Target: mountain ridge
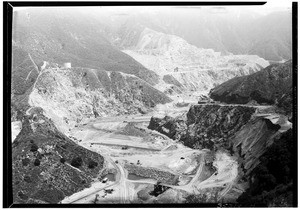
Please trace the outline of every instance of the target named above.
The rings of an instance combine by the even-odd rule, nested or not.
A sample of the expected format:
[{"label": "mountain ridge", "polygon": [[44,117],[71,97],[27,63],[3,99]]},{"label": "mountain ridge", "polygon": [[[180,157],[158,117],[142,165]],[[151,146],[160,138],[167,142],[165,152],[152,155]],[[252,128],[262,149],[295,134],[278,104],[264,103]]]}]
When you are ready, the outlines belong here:
[{"label": "mountain ridge", "polygon": [[[228,103],[233,103],[244,104],[254,100],[260,103],[273,104],[277,104],[280,99],[286,95],[290,96],[284,100],[291,100],[292,74],[292,59],[282,64],[273,64],[253,74],[252,75],[234,78],[212,89],[210,93],[210,97],[216,100]],[[286,109],[291,109],[291,104],[290,103]]]},{"label": "mountain ridge", "polygon": [[247,75],[255,72],[270,64],[269,62],[255,55],[231,55],[233,54],[224,55],[220,52],[216,52],[211,49],[196,48],[198,47],[191,45],[185,40],[177,36],[162,33],[146,28],[140,35],[138,43],[130,50],[122,50],[126,53],[131,56],[147,68],[152,70],[160,76],[160,83],[154,87],[157,87],[160,91],[169,92],[175,90],[177,93],[179,88],[181,92],[186,90],[193,91],[207,91],[216,85],[221,83],[236,76]]}]

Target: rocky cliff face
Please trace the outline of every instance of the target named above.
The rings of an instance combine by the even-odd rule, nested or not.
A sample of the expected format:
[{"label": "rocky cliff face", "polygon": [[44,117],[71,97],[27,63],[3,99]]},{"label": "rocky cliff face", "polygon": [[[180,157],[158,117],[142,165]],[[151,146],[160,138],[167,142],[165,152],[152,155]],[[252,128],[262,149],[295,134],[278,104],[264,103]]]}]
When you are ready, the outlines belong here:
[{"label": "rocky cliff face", "polygon": [[22,129],[12,145],[13,199],[14,203],[57,203],[65,197],[70,195],[83,189],[89,187],[94,178],[101,175],[104,163],[104,159],[100,154],[92,152],[76,144],[62,133],[58,131],[51,120],[45,117],[41,108],[33,108],[23,119],[23,124]]},{"label": "rocky cliff face", "polygon": [[166,103],[171,101],[170,99],[147,83],[135,76],[118,72],[109,72],[101,70],[77,68],[67,69],[52,68],[42,71],[34,84],[28,100],[31,107],[42,107],[47,117],[51,118],[62,132],[66,132],[78,123],[82,123],[89,118],[95,118],[101,116],[110,116],[124,114],[129,114],[138,113],[140,109],[150,108],[159,103]]},{"label": "rocky cliff face", "polygon": [[279,134],[280,126],[263,117],[256,114],[256,108],[241,106],[237,106],[203,105],[193,105],[190,109],[186,116],[186,120],[183,116],[175,118],[167,117],[162,119],[156,118],[152,118],[148,128],[156,130],[172,138],[182,142],[183,144],[192,148],[202,149],[206,148],[212,150],[225,149],[240,158],[240,164],[242,171],[248,174],[252,171],[259,162],[259,157],[266,151],[267,147],[271,145],[274,137]]},{"label": "rocky cliff face", "polygon": [[[292,62],[291,60],[282,64],[275,64],[271,65],[260,71],[252,75],[234,78],[218,86],[211,90],[210,95],[214,100],[216,100],[228,103],[234,103],[243,104],[247,103],[252,100],[262,103],[272,104],[277,103],[279,99],[281,104],[285,102],[283,101],[290,100],[291,102],[291,97],[290,97],[292,89]],[[291,103],[289,107],[291,109]]]},{"label": "rocky cliff face", "polygon": [[[197,149],[209,149],[215,151],[226,151],[237,158],[239,164],[238,177],[234,182],[243,187],[245,192],[236,196],[238,204],[242,206],[254,206],[258,207],[265,206],[293,206],[293,195],[292,188],[294,180],[292,176],[295,166],[292,165],[296,152],[294,148],[295,141],[291,126],[287,127],[288,122],[286,117],[271,112],[270,108],[264,107],[225,105],[193,105],[186,115],[174,118],[170,117],[158,118],[152,118],[148,128],[156,130],[176,140],[180,141],[185,145]],[[199,198],[193,202],[199,202]]]},{"label": "rocky cliff face", "polygon": [[182,91],[186,90],[191,91],[199,90],[200,91],[207,91],[219,84],[234,77],[251,74],[270,64],[265,60],[257,56],[247,55],[224,55],[211,49],[204,49],[191,45],[181,38],[174,35],[169,35],[146,28],[141,34],[136,46],[128,50],[123,51],[148,68],[159,74],[161,78],[160,83],[156,87],[163,91],[164,91],[173,86]]}]

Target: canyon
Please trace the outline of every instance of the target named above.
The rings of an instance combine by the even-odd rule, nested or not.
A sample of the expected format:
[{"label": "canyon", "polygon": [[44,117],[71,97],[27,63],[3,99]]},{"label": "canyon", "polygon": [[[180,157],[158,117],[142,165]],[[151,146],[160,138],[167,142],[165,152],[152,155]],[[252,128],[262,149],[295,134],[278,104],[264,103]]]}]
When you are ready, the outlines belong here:
[{"label": "canyon", "polygon": [[[13,37],[13,55],[11,97],[13,196],[15,204],[83,204],[187,204],[206,204],[246,206],[291,206],[293,181],[292,148],[294,138],[292,96],[292,60],[276,64],[272,64],[258,53],[234,54],[228,50],[200,46],[201,41],[192,44],[177,33],[172,33],[146,21],[139,25],[136,18],[120,20],[115,18],[115,23],[108,27],[113,19],[110,15],[103,19],[99,19],[103,14],[79,12],[75,17],[72,10],[59,8],[47,16],[43,15],[46,8],[40,10],[28,9],[15,13]],[[275,173],[274,168],[276,162],[284,168],[281,173]]]}]

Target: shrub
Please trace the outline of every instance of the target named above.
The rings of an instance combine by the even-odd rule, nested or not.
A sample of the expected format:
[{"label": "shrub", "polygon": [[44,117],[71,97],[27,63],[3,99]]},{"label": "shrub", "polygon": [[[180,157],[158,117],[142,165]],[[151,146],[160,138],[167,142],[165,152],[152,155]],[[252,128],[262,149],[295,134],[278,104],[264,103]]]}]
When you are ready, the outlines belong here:
[{"label": "shrub", "polygon": [[35,166],[39,166],[40,164],[40,160],[39,159],[35,159],[34,164]]},{"label": "shrub", "polygon": [[18,195],[21,199],[26,200],[28,199],[28,196],[23,193],[20,191],[19,190]]},{"label": "shrub", "polygon": [[63,164],[66,162],[65,158],[60,158],[60,162]]},{"label": "shrub", "polygon": [[82,165],[82,161],[81,157],[75,157],[77,158],[73,158],[71,162],[71,165],[74,167],[78,168]]},{"label": "shrub", "polygon": [[27,166],[30,162],[30,159],[29,158],[26,158],[22,159],[22,162],[23,166]]},{"label": "shrub", "polygon": [[88,164],[88,168],[92,169],[98,166],[98,163],[92,160],[90,160]]},{"label": "shrub", "polygon": [[37,145],[33,143],[31,146],[30,152],[31,151],[32,152],[36,152],[38,150],[38,146]]}]

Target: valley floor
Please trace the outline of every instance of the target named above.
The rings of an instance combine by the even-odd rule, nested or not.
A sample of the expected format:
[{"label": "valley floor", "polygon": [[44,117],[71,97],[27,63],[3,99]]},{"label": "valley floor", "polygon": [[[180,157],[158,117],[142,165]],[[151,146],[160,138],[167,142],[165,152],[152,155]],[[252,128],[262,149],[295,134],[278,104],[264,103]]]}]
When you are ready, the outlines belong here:
[{"label": "valley floor", "polygon": [[[220,188],[218,199],[221,199],[232,187],[238,174],[238,164],[234,159],[225,153],[217,153],[215,158],[214,165],[217,170],[213,173],[209,173],[205,164],[205,158],[208,150],[195,150],[187,147],[155,131],[147,129],[152,114],[114,117],[104,118],[90,122],[86,124],[71,130],[70,135],[78,144],[88,149],[99,153],[104,156],[109,169],[114,171],[115,180],[110,180],[105,183],[101,183],[101,179],[97,180],[91,187],[64,199],[61,203],[134,203],[138,202],[147,203],[170,201],[170,199],[177,198],[172,202],[184,202],[184,196],[191,194],[198,194],[205,189],[210,188]],[[139,197],[140,193],[158,184],[158,180],[160,185],[171,188],[158,197],[150,196],[142,201]],[[120,134],[120,130],[124,129],[129,123],[134,123],[135,128],[140,129],[145,135],[142,137]],[[185,113],[189,107],[168,109],[168,114],[177,115]]]}]

